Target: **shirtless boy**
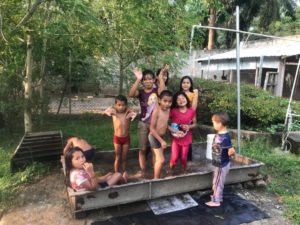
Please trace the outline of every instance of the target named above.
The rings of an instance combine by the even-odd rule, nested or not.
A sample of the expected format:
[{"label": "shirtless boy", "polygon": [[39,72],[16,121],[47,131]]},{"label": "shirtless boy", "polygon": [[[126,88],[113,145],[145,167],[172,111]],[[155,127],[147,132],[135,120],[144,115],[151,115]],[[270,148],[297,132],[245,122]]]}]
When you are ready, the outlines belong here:
[{"label": "shirtless boy", "polygon": [[93,157],[94,157],[95,151],[95,150],[86,140],[76,137],[72,137],[67,140],[67,143],[63,151],[63,154],[66,155],[66,154],[71,148],[78,147],[83,150],[83,152],[87,162],[91,162]]},{"label": "shirtless boy", "polygon": [[129,130],[130,126],[130,122],[136,117],[137,113],[132,109],[128,108],[127,97],[120,95],[115,98],[115,103],[113,107],[110,107],[101,113],[112,117],[113,121],[114,131],[114,136],[113,141],[114,139],[115,157],[114,168],[115,172],[120,172],[120,166],[122,166],[122,170],[124,179],[127,180],[126,163],[126,159],[130,144],[130,135]]},{"label": "shirtless boy", "polygon": [[155,158],[154,169],[154,179],[159,179],[161,175],[161,170],[165,161],[163,151],[167,146],[167,144],[163,137],[165,134],[168,127],[168,122],[170,110],[170,108],[172,104],[172,94],[169,90],[165,90],[160,93],[159,100],[158,99],[159,104],[154,110],[151,117],[150,128],[150,132],[148,137],[151,147],[153,150]]}]

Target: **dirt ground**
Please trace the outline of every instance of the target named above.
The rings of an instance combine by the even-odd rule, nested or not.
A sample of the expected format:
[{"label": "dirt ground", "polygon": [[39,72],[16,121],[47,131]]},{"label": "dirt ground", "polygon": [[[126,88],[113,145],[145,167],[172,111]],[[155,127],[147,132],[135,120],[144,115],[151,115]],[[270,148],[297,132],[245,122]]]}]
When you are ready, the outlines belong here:
[{"label": "dirt ground", "polygon": [[[115,215],[124,215],[139,211],[148,210],[146,202],[133,203],[128,205],[101,210],[96,211],[88,214],[86,218],[78,220],[73,219],[71,214],[64,187],[63,176],[60,170],[57,170],[33,184],[28,185],[24,187],[19,197],[19,202],[18,206],[3,213],[0,220],[0,225],[82,225],[89,225],[92,221],[106,219]],[[241,185],[235,185],[233,189],[239,195],[243,198],[248,200],[270,216],[270,218],[250,223],[248,224],[253,225],[269,224],[276,225],[287,225],[291,224],[283,216],[284,209],[279,198],[269,193],[264,189],[259,188],[249,189],[242,188]]]}]

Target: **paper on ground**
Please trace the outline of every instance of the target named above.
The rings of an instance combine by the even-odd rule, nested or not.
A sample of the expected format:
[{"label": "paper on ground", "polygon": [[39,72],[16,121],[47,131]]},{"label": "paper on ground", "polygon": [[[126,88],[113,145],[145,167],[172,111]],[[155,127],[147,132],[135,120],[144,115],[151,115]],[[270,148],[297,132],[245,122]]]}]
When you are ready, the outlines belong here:
[{"label": "paper on ground", "polygon": [[152,210],[155,215],[158,215],[168,213],[185,209],[196,206],[199,204],[188,194],[180,194],[182,195],[170,196],[152,200],[149,200],[148,203],[149,206]]}]

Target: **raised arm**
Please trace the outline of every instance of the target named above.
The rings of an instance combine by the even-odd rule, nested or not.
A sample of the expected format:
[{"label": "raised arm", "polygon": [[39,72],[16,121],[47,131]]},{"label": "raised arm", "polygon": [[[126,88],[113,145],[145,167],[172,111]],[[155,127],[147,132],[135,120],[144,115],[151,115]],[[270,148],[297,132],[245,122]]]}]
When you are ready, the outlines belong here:
[{"label": "raised arm", "polygon": [[129,108],[126,113],[126,119],[131,119],[131,121],[133,121],[137,115],[137,112],[133,109]]},{"label": "raised arm", "polygon": [[63,154],[65,155],[69,149],[73,146],[73,144],[72,139],[74,138],[70,138],[67,142],[67,143],[63,150]]},{"label": "raised arm", "polygon": [[113,116],[116,115],[116,110],[112,107],[111,106],[109,107],[103,111],[100,112],[101,115]]},{"label": "raised arm", "polygon": [[158,78],[159,82],[158,83],[159,87],[158,85],[158,94],[159,96],[161,92],[166,89],[165,83],[163,79],[164,72],[165,73],[167,73],[169,68],[170,67],[166,64],[160,71]]},{"label": "raised arm", "polygon": [[194,95],[192,103],[192,108],[196,111],[198,104],[198,98],[199,94],[198,89],[194,89],[193,91]]},{"label": "raised arm", "polygon": [[136,76],[136,80],[134,84],[132,86],[129,92],[129,97],[136,97],[138,94],[138,88],[140,83],[142,79],[142,70],[138,68],[135,68],[133,71],[134,75]]}]

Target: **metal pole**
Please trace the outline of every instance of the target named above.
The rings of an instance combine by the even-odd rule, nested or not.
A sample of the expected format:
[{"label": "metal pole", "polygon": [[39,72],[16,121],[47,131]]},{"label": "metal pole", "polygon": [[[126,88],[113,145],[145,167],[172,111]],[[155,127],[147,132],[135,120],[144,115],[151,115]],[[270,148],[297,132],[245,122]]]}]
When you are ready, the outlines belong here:
[{"label": "metal pole", "polygon": [[237,148],[239,155],[240,153],[240,131],[241,120],[240,115],[240,45],[239,26],[239,6],[236,6],[236,31],[237,29],[236,36],[236,62],[237,80]]},{"label": "metal pole", "polygon": [[300,40],[299,39],[295,39],[291,38],[281,37],[269,35],[262,34],[251,32],[244,31],[232,29],[217,27],[208,26],[204,26],[200,24],[198,25],[193,25],[193,27],[200,28],[210,29],[226,31],[235,32],[245,34],[257,36],[269,38],[284,40],[298,42],[300,42]]}]

